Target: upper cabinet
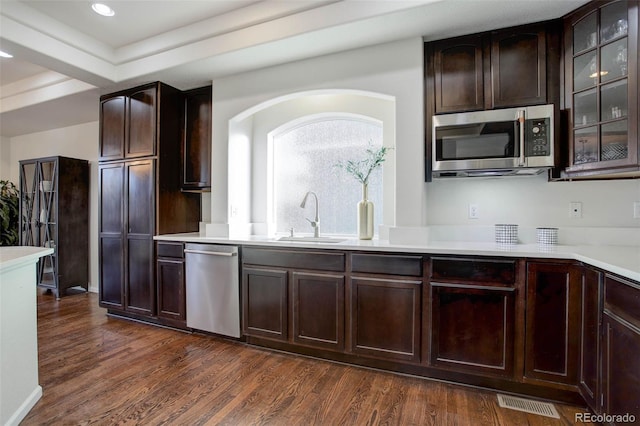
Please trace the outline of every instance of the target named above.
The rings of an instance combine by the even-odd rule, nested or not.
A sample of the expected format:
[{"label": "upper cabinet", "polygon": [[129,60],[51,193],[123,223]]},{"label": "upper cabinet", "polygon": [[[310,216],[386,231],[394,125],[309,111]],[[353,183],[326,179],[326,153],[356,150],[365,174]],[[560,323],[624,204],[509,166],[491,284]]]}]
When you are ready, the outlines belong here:
[{"label": "upper cabinet", "polygon": [[591,2],[566,17],[564,41],[565,51],[565,104],[568,114],[569,166],[566,170],[568,177],[593,176],[606,174],[636,173],[640,171],[638,128],[639,113],[638,108],[638,2],[628,1],[612,1],[608,2]]},{"label": "upper cabinet", "polygon": [[154,83],[124,92],[102,96],[100,104],[101,123],[100,134],[100,144],[99,161],[106,161],[142,157],[156,155],[156,104],[158,84]]},{"label": "upper cabinet", "polygon": [[544,25],[535,25],[492,32],[491,37],[491,102],[490,107],[497,108],[541,104],[547,103],[547,71],[546,62],[547,54],[546,31]]},{"label": "upper cabinet", "polygon": [[186,191],[205,191],[211,189],[211,148],[212,126],[212,85],[185,92],[185,123],[183,139],[182,156],[182,189]]},{"label": "upper cabinet", "polygon": [[[557,101],[559,90],[557,84],[547,86],[548,79],[553,76],[552,66],[548,66],[548,58],[559,57],[559,43],[557,27],[553,22],[512,28],[433,42],[427,45],[426,99],[435,114],[552,103]],[[552,60],[549,65],[558,65],[558,60]]]},{"label": "upper cabinet", "polygon": [[478,35],[440,41],[432,43],[432,59],[434,72],[435,94],[435,113],[441,113],[480,110],[484,108],[484,83],[483,60],[484,56],[483,45],[483,37]]}]

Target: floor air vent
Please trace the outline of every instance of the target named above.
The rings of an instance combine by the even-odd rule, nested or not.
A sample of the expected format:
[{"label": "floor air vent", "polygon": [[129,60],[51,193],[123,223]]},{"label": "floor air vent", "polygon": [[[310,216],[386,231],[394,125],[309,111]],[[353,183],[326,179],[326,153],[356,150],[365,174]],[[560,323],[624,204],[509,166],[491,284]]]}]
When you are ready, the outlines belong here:
[{"label": "floor air vent", "polygon": [[560,419],[560,417],[553,404],[538,401],[504,395],[499,394],[497,395],[499,406],[501,407],[539,415]]}]

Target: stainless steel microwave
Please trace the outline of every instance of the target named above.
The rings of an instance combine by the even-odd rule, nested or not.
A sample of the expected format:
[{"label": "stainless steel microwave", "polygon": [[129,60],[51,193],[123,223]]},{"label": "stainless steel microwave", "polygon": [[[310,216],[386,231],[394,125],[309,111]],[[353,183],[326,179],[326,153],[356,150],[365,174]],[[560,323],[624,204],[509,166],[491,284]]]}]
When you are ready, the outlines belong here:
[{"label": "stainless steel microwave", "polygon": [[479,176],[532,175],[540,173],[554,166],[554,105],[549,105],[438,115],[433,116],[432,154],[432,177],[468,177]]}]

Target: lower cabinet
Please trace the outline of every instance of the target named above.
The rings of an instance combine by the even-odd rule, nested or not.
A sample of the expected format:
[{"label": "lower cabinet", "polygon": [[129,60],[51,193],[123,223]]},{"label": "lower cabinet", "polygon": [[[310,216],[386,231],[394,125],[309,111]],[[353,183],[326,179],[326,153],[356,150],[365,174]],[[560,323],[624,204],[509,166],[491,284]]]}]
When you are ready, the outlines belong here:
[{"label": "lower cabinet", "polygon": [[519,263],[515,260],[497,259],[449,258],[437,258],[431,260],[430,291],[430,346],[429,364],[433,367],[474,374],[494,376],[509,378],[514,376],[515,337],[519,321],[516,315],[518,288],[516,279]]},{"label": "lower cabinet", "polygon": [[292,302],[293,306],[293,339],[296,343],[340,351],[344,350],[344,311],[345,280],[344,275],[338,275],[314,272],[291,271],[293,294]]},{"label": "lower cabinet", "polygon": [[581,340],[578,384],[580,393],[587,403],[597,412],[600,407],[600,377],[599,373],[600,333],[602,289],[602,272],[584,266],[582,273],[581,292],[581,310],[580,333]]},{"label": "lower cabinet", "polygon": [[246,336],[291,343],[314,348],[343,351],[345,343],[344,305],[345,289],[345,253],[333,251],[299,250],[244,247],[242,255],[243,332]]},{"label": "lower cabinet", "polygon": [[185,275],[184,248],[183,243],[157,242],[157,249],[156,273],[157,281],[157,316],[165,322],[175,327],[186,328],[186,298]]},{"label": "lower cabinet", "polygon": [[286,270],[265,269],[256,267],[245,267],[243,271],[242,285],[243,299],[243,331],[245,335],[269,338],[286,341],[288,337],[288,274]]},{"label": "lower cabinet", "polygon": [[420,362],[421,308],[422,281],[388,277],[370,278],[357,276],[351,278],[351,327],[352,345],[351,350],[356,353],[387,359]]},{"label": "lower cabinet", "polygon": [[[621,416],[627,414],[635,416],[635,421],[640,420],[640,290],[640,283],[625,280],[607,274],[604,281],[604,306],[602,328],[602,402],[601,413]],[[616,421],[622,423],[625,421]]]},{"label": "lower cabinet", "polygon": [[527,272],[525,361],[524,378],[533,381],[540,380],[548,384],[555,383],[559,385],[576,386],[578,375],[580,334],[581,274],[579,265],[568,263],[527,262]]},{"label": "lower cabinet", "polygon": [[350,257],[350,328],[350,352],[361,355],[388,360],[419,363],[421,358],[422,303],[423,269],[423,257],[418,255],[394,254],[352,253]]}]

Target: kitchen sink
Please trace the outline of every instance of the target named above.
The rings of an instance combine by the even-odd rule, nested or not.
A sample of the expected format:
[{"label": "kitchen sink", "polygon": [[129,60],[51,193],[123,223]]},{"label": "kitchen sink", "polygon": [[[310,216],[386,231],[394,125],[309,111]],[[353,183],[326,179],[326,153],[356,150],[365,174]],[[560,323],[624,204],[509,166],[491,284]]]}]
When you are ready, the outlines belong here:
[{"label": "kitchen sink", "polygon": [[286,236],[278,238],[278,241],[299,242],[306,242],[329,243],[337,243],[342,242],[347,240],[342,238],[326,237],[322,237],[300,236]]}]

